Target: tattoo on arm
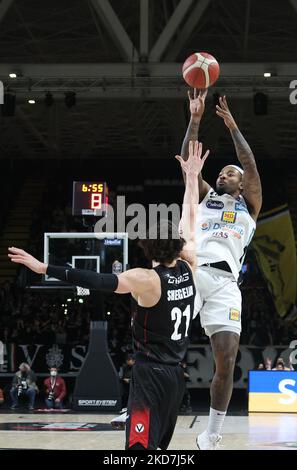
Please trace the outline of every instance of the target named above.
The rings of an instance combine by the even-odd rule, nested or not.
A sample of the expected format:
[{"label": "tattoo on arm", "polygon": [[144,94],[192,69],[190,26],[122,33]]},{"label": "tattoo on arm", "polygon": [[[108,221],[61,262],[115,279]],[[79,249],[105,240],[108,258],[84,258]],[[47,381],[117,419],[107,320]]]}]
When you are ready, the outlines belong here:
[{"label": "tattoo on arm", "polygon": [[[198,140],[198,135],[200,124],[201,119],[194,119],[191,117],[185,137],[182,145],[181,154],[182,158],[186,161],[189,156],[189,142]],[[201,171],[198,176],[199,190],[199,200],[202,201],[206,195],[210,188],[210,186],[203,179]],[[186,184],[186,174],[182,171],[184,181]]]},{"label": "tattoo on arm", "polygon": [[248,166],[252,163],[252,164],[256,164],[254,156],[252,151],[249,145],[241,133],[238,128],[230,130],[231,134],[235,147],[238,159],[242,165],[243,167]]},{"label": "tattoo on arm", "polygon": [[262,193],[261,182],[253,152],[238,128],[230,130],[233,141],[235,145],[237,156],[244,170],[243,181],[243,195],[249,204],[252,210],[251,214],[255,221],[256,220],[260,211],[262,204]]},{"label": "tattoo on arm", "polygon": [[191,118],[185,137],[183,142],[181,151],[181,155],[184,160],[187,160],[189,155],[188,150],[189,146],[189,142],[192,140],[198,140],[198,134],[200,122],[200,120],[194,120]]}]

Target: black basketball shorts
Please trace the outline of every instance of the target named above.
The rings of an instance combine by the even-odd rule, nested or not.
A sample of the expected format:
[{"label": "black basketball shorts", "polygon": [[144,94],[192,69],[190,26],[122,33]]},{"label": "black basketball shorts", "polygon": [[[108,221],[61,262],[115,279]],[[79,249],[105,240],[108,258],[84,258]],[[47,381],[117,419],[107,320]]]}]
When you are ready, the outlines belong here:
[{"label": "black basketball shorts", "polygon": [[143,360],[136,360],[132,370],[132,378],[130,382],[130,388],[128,406],[127,412],[128,416],[126,423],[126,450],[134,446],[146,449],[157,449],[166,450],[171,440],[175,427],[180,406],[184,394],[185,386],[184,375],[181,366],[169,365],[164,365],[159,363]]}]

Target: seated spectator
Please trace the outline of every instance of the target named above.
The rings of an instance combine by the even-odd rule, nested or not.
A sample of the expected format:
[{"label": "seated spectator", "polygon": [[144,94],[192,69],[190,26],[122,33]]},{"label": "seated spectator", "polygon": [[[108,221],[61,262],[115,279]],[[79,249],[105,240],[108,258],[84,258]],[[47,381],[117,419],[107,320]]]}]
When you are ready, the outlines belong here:
[{"label": "seated spectator", "polygon": [[35,373],[31,370],[29,365],[25,363],[22,363],[19,368],[19,371],[15,373],[12,384],[12,387],[10,391],[10,395],[12,400],[12,404],[11,409],[16,409],[19,405],[19,398],[24,397],[28,398],[29,402],[28,409],[33,411],[35,400],[36,394],[38,390],[36,383],[36,378]]},{"label": "seated spectator", "polygon": [[0,404],[1,406],[4,402],[4,396],[3,391],[0,387]]},{"label": "seated spectator", "polygon": [[120,372],[120,376],[122,384],[122,406],[126,408],[127,405],[129,394],[130,381],[132,376],[132,368],[135,363],[135,360],[133,354],[128,354],[126,360],[125,364],[122,367]]},{"label": "seated spectator", "polygon": [[266,370],[266,369],[263,363],[260,363],[257,368],[257,370]]},{"label": "seated spectator", "polygon": [[290,367],[286,367],[284,361],[285,360],[281,357],[277,358],[276,367],[271,370],[285,370],[289,371],[290,370],[294,370],[291,363],[290,362]]},{"label": "seated spectator", "polygon": [[285,370],[285,367],[283,361],[279,361],[279,359],[276,364],[276,367],[271,370]]},{"label": "seated spectator", "polygon": [[52,367],[50,370],[50,376],[44,382],[45,392],[46,396],[45,401],[46,407],[49,409],[63,409],[63,400],[67,393],[66,386],[64,379],[58,375],[58,371],[56,367]]}]

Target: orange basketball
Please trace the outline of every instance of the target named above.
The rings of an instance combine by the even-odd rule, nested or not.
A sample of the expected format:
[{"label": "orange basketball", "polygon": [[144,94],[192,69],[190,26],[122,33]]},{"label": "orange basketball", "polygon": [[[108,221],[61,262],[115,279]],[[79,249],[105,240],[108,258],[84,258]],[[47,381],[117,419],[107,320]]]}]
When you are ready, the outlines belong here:
[{"label": "orange basketball", "polygon": [[207,88],[215,83],[219,77],[220,71],[220,67],[217,61],[213,56],[208,53],[204,52],[201,52],[193,54],[187,58],[183,65],[182,71],[183,73],[183,77],[187,84],[193,88],[203,89]]}]

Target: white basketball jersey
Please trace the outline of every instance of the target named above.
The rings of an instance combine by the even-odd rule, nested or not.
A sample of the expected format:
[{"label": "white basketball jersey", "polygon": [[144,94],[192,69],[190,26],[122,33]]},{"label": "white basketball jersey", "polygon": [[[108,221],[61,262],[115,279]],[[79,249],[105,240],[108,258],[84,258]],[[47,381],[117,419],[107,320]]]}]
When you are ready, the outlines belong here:
[{"label": "white basketball jersey", "polygon": [[221,261],[226,261],[230,267],[235,279],[237,280],[242,266],[247,247],[251,240],[255,231],[256,224],[250,215],[243,197],[241,196],[237,199],[227,194],[220,196],[212,189],[210,189],[203,201],[199,204],[196,230],[197,232],[197,256],[198,266],[208,263],[213,263]]}]

